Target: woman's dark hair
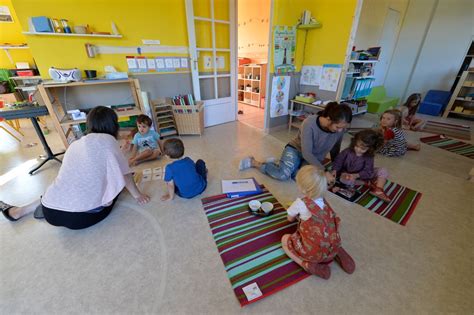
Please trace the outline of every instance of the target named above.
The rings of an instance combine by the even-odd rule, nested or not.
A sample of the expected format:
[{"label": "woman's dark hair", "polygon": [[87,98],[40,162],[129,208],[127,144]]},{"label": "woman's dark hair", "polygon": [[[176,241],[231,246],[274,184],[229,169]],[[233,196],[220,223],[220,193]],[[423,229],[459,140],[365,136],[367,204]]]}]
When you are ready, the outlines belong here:
[{"label": "woman's dark hair", "polygon": [[337,123],[343,121],[350,123],[352,120],[352,111],[349,106],[343,103],[340,104],[336,102],[329,102],[325,107],[325,109],[319,112],[318,111],[318,115],[322,117],[328,118],[330,119],[332,123]]},{"label": "woman's dark hair", "polygon": [[142,115],[137,116],[137,123],[139,123],[147,125],[149,127],[151,127],[152,123],[152,122],[151,118],[146,115],[140,114]]},{"label": "woman's dark hair", "polygon": [[[421,94],[419,93],[414,93],[412,94],[411,94],[403,105],[407,107],[409,111],[408,110],[408,115],[411,116],[415,115],[417,111],[421,101]],[[413,100],[418,100],[417,104],[415,106],[411,107],[410,106],[411,102],[415,101]]]},{"label": "woman's dark hair", "polygon": [[87,133],[105,133],[117,138],[119,129],[118,119],[117,115],[114,110],[104,106],[97,106],[90,111],[87,116],[86,127],[87,125]]},{"label": "woman's dark hair", "polygon": [[375,152],[383,145],[384,141],[383,135],[379,132],[371,129],[364,129],[364,130],[357,132],[352,139],[350,145],[350,147],[353,151],[358,142],[362,142],[368,149],[364,156],[374,156]]},{"label": "woman's dark hair", "polygon": [[163,145],[163,149],[165,154],[169,156],[171,158],[176,159],[181,158],[184,154],[184,147],[183,143],[180,139],[174,138],[173,138],[165,141]]}]

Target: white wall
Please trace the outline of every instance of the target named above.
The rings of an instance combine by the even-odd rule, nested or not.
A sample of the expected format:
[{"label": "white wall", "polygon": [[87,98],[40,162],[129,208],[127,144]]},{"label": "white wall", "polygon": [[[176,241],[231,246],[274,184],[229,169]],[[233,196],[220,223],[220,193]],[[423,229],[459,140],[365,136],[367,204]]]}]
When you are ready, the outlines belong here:
[{"label": "white wall", "polygon": [[389,95],[400,97],[402,102],[410,93],[417,92],[424,94],[431,89],[450,90],[474,33],[474,2],[470,0],[410,0],[387,76],[384,84]]},{"label": "white wall", "polygon": [[403,17],[405,13],[409,0],[364,0],[359,21],[358,29],[357,30],[354,44],[357,50],[368,49],[366,48],[377,46],[381,37],[386,15],[389,8],[393,9],[400,12],[400,16]]}]

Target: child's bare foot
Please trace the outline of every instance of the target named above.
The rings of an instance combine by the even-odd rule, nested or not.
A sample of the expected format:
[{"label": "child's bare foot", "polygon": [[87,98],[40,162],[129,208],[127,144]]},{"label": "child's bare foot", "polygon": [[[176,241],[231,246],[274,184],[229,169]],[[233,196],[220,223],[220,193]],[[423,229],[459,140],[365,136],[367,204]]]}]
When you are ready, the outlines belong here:
[{"label": "child's bare foot", "polygon": [[419,144],[413,144],[409,143],[407,146],[408,150],[419,151],[420,151],[421,147],[421,144],[417,143]]},{"label": "child's bare foot", "polygon": [[385,202],[389,203],[391,200],[385,193],[383,189],[379,187],[374,186],[369,192],[372,195],[380,199]]},{"label": "child's bare foot", "polygon": [[161,197],[161,201],[166,201],[170,199],[171,199],[171,197],[169,193],[166,194]]}]

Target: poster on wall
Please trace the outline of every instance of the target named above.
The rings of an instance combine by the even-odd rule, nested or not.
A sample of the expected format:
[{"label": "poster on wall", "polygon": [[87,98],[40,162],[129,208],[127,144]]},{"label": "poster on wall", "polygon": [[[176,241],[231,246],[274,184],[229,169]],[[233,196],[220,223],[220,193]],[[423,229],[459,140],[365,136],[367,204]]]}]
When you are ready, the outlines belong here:
[{"label": "poster on wall", "polygon": [[294,26],[291,27],[287,26],[276,26],[274,33],[274,72],[277,74],[284,74],[290,72],[295,71],[294,60],[295,62],[296,35],[296,27]]},{"label": "poster on wall", "polygon": [[342,69],[342,65],[332,64],[325,64],[322,69],[321,78],[319,89],[323,90],[332,91],[336,91],[338,86],[339,80],[341,73]]},{"label": "poster on wall", "polygon": [[316,86],[320,85],[321,74],[322,72],[322,67],[320,66],[303,66],[301,72],[301,77],[300,84],[303,85],[309,85]]},{"label": "poster on wall", "polygon": [[290,76],[275,76],[273,78],[271,90],[272,92],[271,94],[270,113],[271,118],[288,115],[288,106],[290,83]]},{"label": "poster on wall", "polygon": [[8,6],[0,6],[0,22],[7,23],[12,23],[13,21],[13,19],[9,9]]}]

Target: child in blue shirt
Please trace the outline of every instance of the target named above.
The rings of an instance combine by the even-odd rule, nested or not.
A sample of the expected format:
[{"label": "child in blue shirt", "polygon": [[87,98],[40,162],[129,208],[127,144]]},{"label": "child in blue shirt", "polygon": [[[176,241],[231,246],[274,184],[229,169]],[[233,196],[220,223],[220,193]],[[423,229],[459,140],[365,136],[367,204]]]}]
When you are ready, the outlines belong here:
[{"label": "child in blue shirt", "polygon": [[129,159],[129,165],[136,165],[142,162],[159,158],[162,154],[160,149],[158,143],[160,136],[157,132],[151,129],[152,121],[148,116],[144,115],[139,115],[137,118],[137,125],[138,131],[135,135],[132,141],[132,155]]},{"label": "child in blue shirt", "polygon": [[173,138],[165,141],[163,146],[164,154],[175,161],[166,166],[164,180],[167,184],[168,192],[160,198],[162,201],[173,200],[175,194],[183,198],[192,198],[202,193],[207,188],[207,170],[205,162],[202,160],[197,160],[195,164],[189,157],[182,158],[184,154],[184,147],[183,142],[179,139]]}]

